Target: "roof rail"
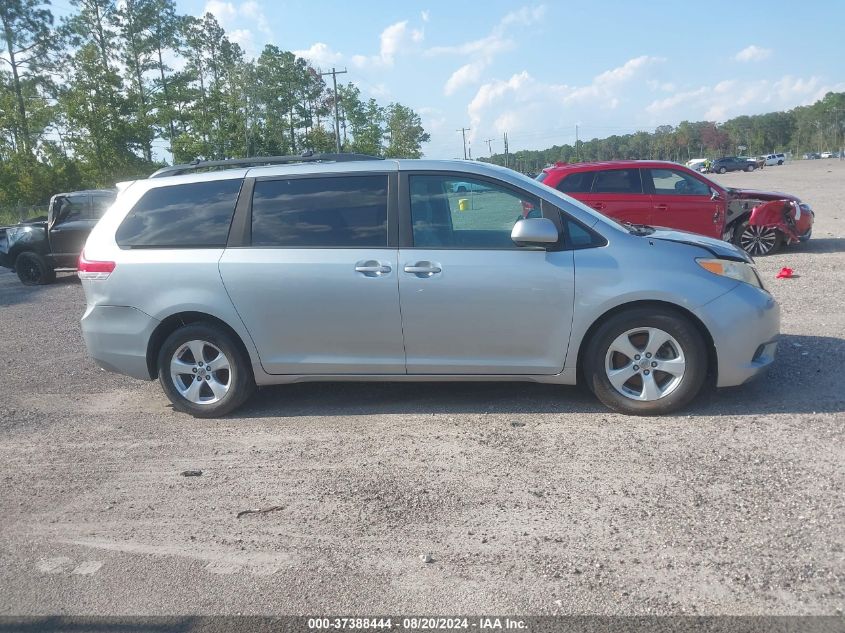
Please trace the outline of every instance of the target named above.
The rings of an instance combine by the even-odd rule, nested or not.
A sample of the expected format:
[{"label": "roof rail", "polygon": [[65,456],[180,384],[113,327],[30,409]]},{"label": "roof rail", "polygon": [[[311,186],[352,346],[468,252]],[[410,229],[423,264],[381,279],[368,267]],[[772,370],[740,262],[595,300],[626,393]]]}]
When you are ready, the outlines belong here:
[{"label": "roof rail", "polygon": [[195,160],[190,163],[164,167],[151,174],[148,178],[155,178],[178,175],[208,169],[222,169],[238,167],[259,166],[311,162],[344,162],[374,160],[383,160],[383,158],[364,154],[350,153],[315,153],[308,151],[300,155],[255,157],[235,159],[202,161]]}]

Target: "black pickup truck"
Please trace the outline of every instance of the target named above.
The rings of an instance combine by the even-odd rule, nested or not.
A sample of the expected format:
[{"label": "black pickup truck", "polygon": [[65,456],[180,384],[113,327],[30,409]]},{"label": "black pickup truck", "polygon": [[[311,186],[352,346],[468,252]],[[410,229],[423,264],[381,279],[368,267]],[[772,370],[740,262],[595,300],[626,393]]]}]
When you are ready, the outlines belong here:
[{"label": "black pickup truck", "polygon": [[56,270],[72,270],[76,268],[79,255],[92,228],[115,199],[116,192],[112,190],[88,190],[56,194],[51,198],[47,218],[28,220],[12,226],[0,227],[0,266],[16,271],[21,282],[27,285],[47,284],[54,280]]}]

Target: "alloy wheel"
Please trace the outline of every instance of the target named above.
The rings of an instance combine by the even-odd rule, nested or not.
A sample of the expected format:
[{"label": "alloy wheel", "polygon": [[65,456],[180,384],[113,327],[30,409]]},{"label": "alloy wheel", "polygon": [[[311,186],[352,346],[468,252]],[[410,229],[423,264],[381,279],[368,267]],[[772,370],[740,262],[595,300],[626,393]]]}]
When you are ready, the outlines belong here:
[{"label": "alloy wheel", "polygon": [[745,228],[740,236],[740,244],[741,248],[753,256],[756,255],[765,255],[773,250],[777,242],[777,230],[770,227],[761,227],[748,224]]},{"label": "alloy wheel", "polygon": [[612,342],[607,351],[605,363],[605,369],[608,380],[616,391],[627,398],[639,401],[653,401],[658,400],[672,393],[682,383],[686,370],[686,361],[682,347],[675,338],[663,330],[652,327],[642,327],[629,330],[621,334]]},{"label": "alloy wheel", "polygon": [[171,358],[170,365],[170,373],[173,384],[179,393],[189,402],[201,405],[218,403],[228,392],[232,383],[232,375],[230,361],[218,347],[208,341],[200,340],[193,340],[185,343],[178,348]]}]

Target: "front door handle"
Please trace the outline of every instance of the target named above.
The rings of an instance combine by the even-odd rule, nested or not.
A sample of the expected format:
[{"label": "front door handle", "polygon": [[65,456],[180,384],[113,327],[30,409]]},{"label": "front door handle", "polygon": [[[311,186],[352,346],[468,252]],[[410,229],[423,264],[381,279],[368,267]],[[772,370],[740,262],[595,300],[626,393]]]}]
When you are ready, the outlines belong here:
[{"label": "front door handle", "polygon": [[660,211],[667,211],[669,207],[668,208],[668,204],[662,203],[655,205],[655,210]]},{"label": "front door handle", "polygon": [[420,278],[427,278],[439,273],[442,271],[441,267],[434,263],[427,261],[421,261],[411,265],[404,265],[404,272],[414,274]]},{"label": "front door handle", "polygon": [[606,207],[605,203],[601,202],[596,202],[591,205],[594,209],[598,210],[602,210]]},{"label": "front door handle", "polygon": [[365,276],[372,277],[377,277],[391,272],[392,268],[388,264],[374,260],[358,261],[355,266],[355,271],[361,273]]}]

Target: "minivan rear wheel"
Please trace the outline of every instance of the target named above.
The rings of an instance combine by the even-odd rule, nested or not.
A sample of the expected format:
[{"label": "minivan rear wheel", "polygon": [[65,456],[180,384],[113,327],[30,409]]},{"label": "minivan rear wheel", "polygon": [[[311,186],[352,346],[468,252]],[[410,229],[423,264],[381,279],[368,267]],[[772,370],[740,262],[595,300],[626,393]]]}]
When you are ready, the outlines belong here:
[{"label": "minivan rear wheel", "polygon": [[670,413],[687,405],[701,390],[707,376],[707,355],[705,342],[699,331],[688,319],[673,311],[648,308],[636,308],[615,315],[600,326],[588,344],[584,361],[584,375],[590,388],[601,402],[610,408],[621,413],[637,415],[658,415]]},{"label": "minivan rear wheel", "polygon": [[209,323],[193,323],[177,329],[166,339],[159,352],[158,359],[159,380],[166,394],[176,409],[197,417],[208,418],[223,416],[234,410],[247,400],[255,388],[254,378],[246,355],[230,334],[219,326]]}]

